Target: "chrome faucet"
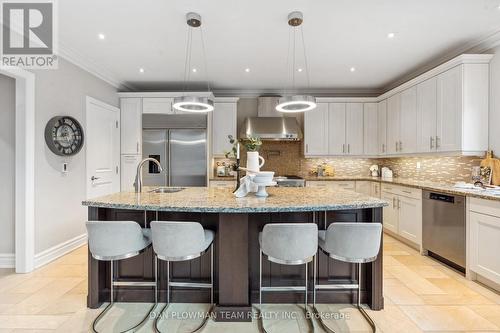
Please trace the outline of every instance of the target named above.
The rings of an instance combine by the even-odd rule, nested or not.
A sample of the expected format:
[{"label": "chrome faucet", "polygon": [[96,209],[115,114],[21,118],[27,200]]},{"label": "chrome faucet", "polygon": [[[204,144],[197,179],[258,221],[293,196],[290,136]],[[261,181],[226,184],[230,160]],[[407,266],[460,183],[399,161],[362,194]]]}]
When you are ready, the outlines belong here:
[{"label": "chrome faucet", "polygon": [[142,168],[145,163],[150,161],[156,163],[161,173],[163,170],[161,165],[159,161],[153,158],[145,158],[138,164],[135,182],[134,184],[136,193],[141,193],[142,191]]}]

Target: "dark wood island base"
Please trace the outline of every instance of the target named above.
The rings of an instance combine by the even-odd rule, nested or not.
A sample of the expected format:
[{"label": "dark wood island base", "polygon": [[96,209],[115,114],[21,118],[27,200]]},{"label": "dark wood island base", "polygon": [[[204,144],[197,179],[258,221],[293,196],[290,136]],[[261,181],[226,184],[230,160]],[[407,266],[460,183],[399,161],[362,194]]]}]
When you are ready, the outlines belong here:
[{"label": "dark wood island base", "polygon": [[[111,221],[118,220],[136,221],[143,227],[149,227],[149,223],[154,220],[185,221],[195,221],[216,232],[215,251],[215,318],[219,321],[250,321],[251,303],[258,303],[259,274],[259,251],[258,234],[266,223],[301,222],[317,223],[320,230],[327,228],[330,223],[339,222],[382,222],[382,207],[343,210],[251,213],[226,213],[178,212],[108,208],[102,208],[89,205],[88,212],[89,220]],[[96,308],[109,300],[110,287],[109,283],[110,271],[110,263],[94,260],[89,252],[88,275],[88,293],[87,304],[89,308]],[[381,310],[384,306],[382,287],[382,254],[375,262],[363,265],[362,278],[362,302],[368,304],[374,310]],[[117,263],[116,276],[117,280],[154,281],[153,248],[149,248],[139,256],[121,261]],[[335,283],[350,283],[357,279],[356,266],[331,259],[319,251],[318,279],[320,284]],[[304,266],[285,266],[263,260],[263,285],[302,285],[304,277]],[[172,263],[171,272],[171,279],[177,281],[186,281],[207,282],[210,276],[210,255],[189,261]],[[116,290],[116,300],[120,302],[154,302],[154,290],[150,287],[126,287]],[[209,303],[209,290],[173,288],[171,294],[171,301],[185,303]],[[355,290],[317,290],[317,303],[353,303],[357,295]],[[304,303],[303,294],[288,292],[263,293],[263,303]],[[159,261],[160,302],[166,302],[166,287],[165,283],[166,263]],[[308,273],[312,283],[312,262]],[[309,292],[312,300],[312,287]]]}]

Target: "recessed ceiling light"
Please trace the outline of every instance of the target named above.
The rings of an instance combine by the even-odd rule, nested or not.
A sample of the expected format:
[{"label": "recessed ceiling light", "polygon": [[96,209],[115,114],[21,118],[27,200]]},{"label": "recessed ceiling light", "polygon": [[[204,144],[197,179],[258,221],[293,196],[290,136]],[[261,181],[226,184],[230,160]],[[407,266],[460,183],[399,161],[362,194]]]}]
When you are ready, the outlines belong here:
[{"label": "recessed ceiling light", "polygon": [[351,72],[355,72],[356,70],[356,68],[355,67],[351,67],[350,70]]},{"label": "recessed ceiling light", "polygon": [[500,3],[497,8],[499,11],[500,9]]},{"label": "recessed ceiling light", "polygon": [[139,71],[140,73],[144,73],[145,69],[144,71],[144,68],[140,68]]},{"label": "recessed ceiling light", "polygon": [[98,37],[100,40],[104,40],[105,39],[105,35],[103,33],[99,33],[98,36]]},{"label": "recessed ceiling light", "polygon": [[302,72],[304,70],[302,68],[298,68],[297,70],[298,72]]},{"label": "recessed ceiling light", "polygon": [[193,73],[196,73],[197,71],[196,67],[195,69],[194,67],[192,70]]},{"label": "recessed ceiling light", "polygon": [[387,38],[391,39],[395,37],[397,35],[393,32],[391,32],[387,34]]},{"label": "recessed ceiling light", "polygon": [[246,67],[245,72],[249,73],[250,72],[250,68],[247,68]]}]

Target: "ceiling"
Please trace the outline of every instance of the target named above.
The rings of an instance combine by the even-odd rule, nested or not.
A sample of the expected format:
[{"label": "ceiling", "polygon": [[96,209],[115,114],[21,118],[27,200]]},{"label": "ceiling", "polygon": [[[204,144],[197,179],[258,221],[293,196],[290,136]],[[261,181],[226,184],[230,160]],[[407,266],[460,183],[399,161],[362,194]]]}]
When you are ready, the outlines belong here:
[{"label": "ceiling", "polygon": [[[346,90],[369,91],[380,90],[422,66],[500,30],[500,0],[258,0],[246,1],[224,0],[211,1],[207,0],[59,0],[59,42],[62,53],[99,73],[103,77],[132,89],[142,90],[177,89],[182,87],[187,30],[185,14],[192,10],[202,15],[210,85],[216,91],[277,91],[289,84],[286,63],[290,28],[287,24],[287,14],[295,9],[304,13],[303,31],[305,39],[311,90],[320,91]],[[188,87],[195,90],[204,87],[205,74],[201,54],[199,29],[193,33],[193,66],[198,71],[190,74],[194,83]],[[305,71],[296,72],[296,88],[305,90],[308,86]],[[300,48],[297,52],[297,68],[304,68],[304,60]],[[386,36],[392,31],[396,36],[391,39]],[[103,40],[98,38],[99,33],[106,35]]]}]

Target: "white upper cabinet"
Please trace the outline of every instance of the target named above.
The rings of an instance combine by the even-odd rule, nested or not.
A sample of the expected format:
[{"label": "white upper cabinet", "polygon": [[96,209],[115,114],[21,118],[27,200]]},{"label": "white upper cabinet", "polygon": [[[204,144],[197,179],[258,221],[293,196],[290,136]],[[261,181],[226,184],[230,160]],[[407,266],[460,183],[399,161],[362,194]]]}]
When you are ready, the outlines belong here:
[{"label": "white upper cabinet", "polygon": [[142,138],[142,98],[121,98],[120,102],[121,108],[121,154],[141,154]]},{"label": "white upper cabinet", "polygon": [[401,100],[399,93],[388,98],[387,103],[387,154],[395,154],[399,153],[400,125],[400,118]]},{"label": "white upper cabinet", "polygon": [[346,138],[347,154],[352,155],[363,155],[364,135],[364,126],[363,115],[364,117],[363,104],[361,103],[346,103]]},{"label": "white upper cabinet", "polygon": [[416,86],[414,86],[401,93],[401,102],[400,117],[401,123],[400,128],[399,153],[412,153],[416,152],[417,142],[417,99]]},{"label": "white upper cabinet", "polygon": [[437,78],[433,77],[417,85],[417,152],[431,152],[436,150],[437,112]]},{"label": "white upper cabinet", "polygon": [[156,98],[143,98],[143,113],[148,114],[176,114],[172,108],[173,98],[164,98],[158,97]]},{"label": "white upper cabinet", "polygon": [[225,152],[230,151],[233,147],[229,142],[228,135],[231,135],[235,138],[237,138],[237,103],[233,102],[229,103],[215,103],[214,104],[214,110],[212,113],[212,156],[224,156]]},{"label": "white upper cabinet", "polygon": [[365,103],[364,106],[364,155],[376,155],[379,153],[378,134],[378,103]]},{"label": "white upper cabinet", "polygon": [[[438,151],[455,151],[460,150],[462,130],[462,110],[463,106],[462,101],[462,66],[458,66],[441,74],[437,78],[437,134],[435,139],[436,145]],[[468,124],[468,126],[475,126],[475,124]]]},{"label": "white upper cabinet", "polygon": [[329,133],[328,146],[329,155],[342,155],[347,152],[346,141],[346,103],[330,103],[329,106],[328,133]]},{"label": "white upper cabinet", "polygon": [[304,152],[305,156],[323,156],[329,154],[328,146],[329,134],[329,119],[328,115],[329,111],[329,107],[328,103],[318,103],[317,108],[304,114]]},{"label": "white upper cabinet", "polygon": [[387,100],[383,100],[378,103],[378,155],[387,155]]}]

